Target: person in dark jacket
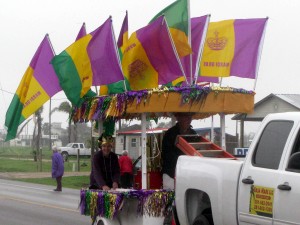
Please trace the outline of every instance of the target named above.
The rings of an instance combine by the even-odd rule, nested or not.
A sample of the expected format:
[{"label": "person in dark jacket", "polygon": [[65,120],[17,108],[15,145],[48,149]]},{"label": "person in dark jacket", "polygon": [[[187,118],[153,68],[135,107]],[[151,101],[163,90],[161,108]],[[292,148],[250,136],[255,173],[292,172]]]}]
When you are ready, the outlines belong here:
[{"label": "person in dark jacket", "polygon": [[163,184],[163,189],[174,189],[174,180],[176,164],[179,156],[184,154],[180,149],[175,146],[175,143],[177,135],[197,134],[192,128],[191,124],[193,113],[173,113],[177,121],[176,125],[167,130],[163,138],[162,145],[162,162]]},{"label": "person in dark jacket", "polygon": [[90,189],[96,189],[94,188],[105,190],[115,189],[119,187],[118,183],[120,178],[120,169],[118,160],[118,156],[113,152],[111,151],[113,146],[114,141],[113,137],[102,134],[98,140],[98,144],[101,151],[96,152],[93,159],[92,166],[92,170],[90,178],[91,179],[90,184]]},{"label": "person in dark jacket", "polygon": [[56,189],[53,190],[55,191],[62,191],[62,177],[64,173],[64,163],[62,155],[58,152],[58,148],[55,146],[52,147],[53,152],[52,159],[52,178],[55,178],[57,183],[57,185]]}]

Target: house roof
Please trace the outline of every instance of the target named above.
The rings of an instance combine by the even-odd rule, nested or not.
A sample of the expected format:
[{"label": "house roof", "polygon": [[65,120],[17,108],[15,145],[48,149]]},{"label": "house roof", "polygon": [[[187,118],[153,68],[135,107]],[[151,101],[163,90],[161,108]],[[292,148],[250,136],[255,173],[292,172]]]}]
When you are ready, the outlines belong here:
[{"label": "house roof", "polygon": [[[204,132],[206,132],[211,131],[211,127],[205,127],[203,128],[193,128],[197,133]],[[220,133],[221,130],[220,127],[214,127],[213,130],[218,133]]]},{"label": "house roof", "polygon": [[[233,120],[255,121],[259,121],[263,120],[264,117],[270,113],[282,112],[295,111],[300,111],[300,94],[274,94],[272,93],[267,96],[259,101],[254,105],[254,110],[253,114],[249,114],[241,113],[235,115],[232,119]],[[270,104],[276,102],[276,101],[282,103],[280,104],[285,104],[285,107],[279,108],[281,107],[277,108],[270,107]],[[264,112],[262,112],[258,113],[261,108],[264,108]]]},{"label": "house roof", "polygon": [[[118,134],[116,135],[131,134],[140,134],[141,132],[141,125],[136,124],[122,129],[121,129],[116,132]],[[164,131],[168,130],[168,128],[155,128],[151,129],[146,129],[146,133],[150,133],[148,134],[155,133],[162,133]]]},{"label": "house roof", "polygon": [[276,96],[287,102],[300,110],[300,94],[277,94]]},{"label": "house roof", "polygon": [[135,130],[140,130],[141,129],[141,125],[137,124],[132,125],[127,127],[125,127],[117,131],[117,133],[130,131]]}]

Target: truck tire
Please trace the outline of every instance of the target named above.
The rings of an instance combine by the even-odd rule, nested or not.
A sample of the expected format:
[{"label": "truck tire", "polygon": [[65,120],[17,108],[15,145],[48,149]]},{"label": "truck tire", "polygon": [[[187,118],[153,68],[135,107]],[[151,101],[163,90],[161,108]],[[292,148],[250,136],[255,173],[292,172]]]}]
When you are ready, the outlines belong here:
[{"label": "truck tire", "polygon": [[98,221],[97,225],[104,225],[103,221],[101,220],[99,221]]},{"label": "truck tire", "polygon": [[65,162],[68,160],[68,156],[69,156],[67,152],[62,152],[61,154]]},{"label": "truck tire", "polygon": [[212,224],[211,224],[207,218],[203,215],[199,215],[193,222],[192,225],[214,225]]}]

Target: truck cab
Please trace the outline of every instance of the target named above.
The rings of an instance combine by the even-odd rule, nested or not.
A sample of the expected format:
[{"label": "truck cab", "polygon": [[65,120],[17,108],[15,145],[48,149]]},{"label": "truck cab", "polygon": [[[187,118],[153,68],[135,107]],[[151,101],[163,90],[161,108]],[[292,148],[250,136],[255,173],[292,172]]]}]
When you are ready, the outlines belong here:
[{"label": "truck cab", "polygon": [[283,225],[300,224],[300,212],[298,205],[300,198],[300,113],[298,112],[269,114],[263,121],[252,142],[245,160],[231,160],[194,156],[180,156],[177,163],[176,172],[176,185],[175,198],[178,217],[180,224],[195,225],[199,224],[210,225],[251,225],[255,224],[260,225]]},{"label": "truck cab", "polygon": [[299,224],[300,220],[298,205],[300,198],[300,114],[298,113],[271,114],[263,123],[262,128],[256,136],[246,161],[243,167],[239,181],[238,200],[238,215],[240,224],[272,224],[276,225],[291,224]]},{"label": "truck cab", "polygon": [[66,147],[61,147],[59,148],[63,157],[66,162],[69,156],[76,156],[78,153],[78,149],[79,151],[79,155],[82,156],[90,156],[91,154],[91,149],[85,147],[84,143],[70,143],[65,146]]}]

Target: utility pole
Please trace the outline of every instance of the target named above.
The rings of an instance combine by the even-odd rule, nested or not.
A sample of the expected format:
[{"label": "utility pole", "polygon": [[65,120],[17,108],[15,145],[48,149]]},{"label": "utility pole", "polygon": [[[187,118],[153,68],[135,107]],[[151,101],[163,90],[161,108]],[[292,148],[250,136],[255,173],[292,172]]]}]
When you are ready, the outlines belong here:
[{"label": "utility pole", "polygon": [[49,142],[50,152],[52,150],[52,146],[51,135],[51,99],[50,97],[49,108]]},{"label": "utility pole", "polygon": [[37,152],[39,152],[38,156],[39,160],[39,164],[40,164],[39,168],[39,172],[42,172],[42,154],[41,139],[41,113],[39,110],[37,114],[38,118],[37,120],[38,124],[38,130],[37,145]]}]

